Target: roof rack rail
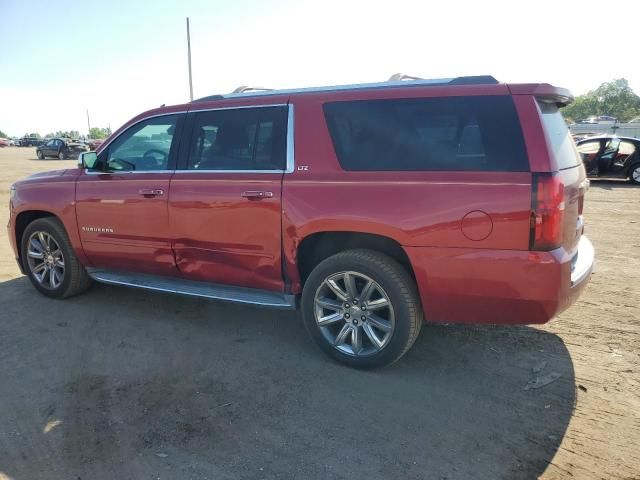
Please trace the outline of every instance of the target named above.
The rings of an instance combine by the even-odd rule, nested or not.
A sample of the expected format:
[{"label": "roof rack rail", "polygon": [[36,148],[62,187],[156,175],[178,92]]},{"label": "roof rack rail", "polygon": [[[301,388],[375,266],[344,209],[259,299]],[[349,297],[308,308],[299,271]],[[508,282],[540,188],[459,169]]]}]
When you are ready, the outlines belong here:
[{"label": "roof rack rail", "polygon": [[214,94],[216,95],[212,95],[200,98],[192,101],[192,103],[198,102],[202,102],[219,100],[223,100],[225,96],[218,94]]},{"label": "roof rack rail", "polygon": [[388,80],[389,81],[394,81],[413,80],[424,80],[424,78],[415,76],[408,75],[401,73],[396,73],[391,76]]},{"label": "roof rack rail", "polygon": [[232,93],[234,94],[250,92],[261,91],[270,91],[275,90],[270,88],[257,87],[243,86],[238,86]]}]

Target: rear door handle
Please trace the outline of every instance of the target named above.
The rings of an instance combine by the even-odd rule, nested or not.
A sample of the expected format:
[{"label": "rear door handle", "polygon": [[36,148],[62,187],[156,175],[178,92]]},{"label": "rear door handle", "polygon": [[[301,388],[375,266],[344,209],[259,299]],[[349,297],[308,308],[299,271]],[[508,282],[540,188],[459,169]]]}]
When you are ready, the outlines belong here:
[{"label": "rear door handle", "polygon": [[253,199],[272,198],[273,196],[273,192],[267,191],[246,191],[240,195],[244,198]]},{"label": "rear door handle", "polygon": [[160,189],[140,189],[138,193],[143,196],[147,198],[150,198],[164,195],[164,190]]}]

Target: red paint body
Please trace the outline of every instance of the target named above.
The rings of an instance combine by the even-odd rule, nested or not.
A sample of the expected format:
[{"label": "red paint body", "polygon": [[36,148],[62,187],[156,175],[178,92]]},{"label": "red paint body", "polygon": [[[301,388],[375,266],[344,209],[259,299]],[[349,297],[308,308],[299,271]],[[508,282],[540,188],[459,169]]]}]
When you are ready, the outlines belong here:
[{"label": "red paint body", "polygon": [[[77,169],[31,177],[18,183],[8,229],[17,258],[20,254],[16,240],[16,220],[21,213],[36,210],[54,214],[64,223],[78,258],[87,265],[163,275],[277,291],[301,292],[302,284],[298,267],[298,246],[310,235],[323,232],[361,232],[386,237],[400,245],[410,260],[428,322],[543,323],[574,302],[589,278],[571,287],[571,263],[579,238],[569,228],[562,246],[550,252],[529,252],[532,205],[532,183],[537,172],[559,172],[540,119],[536,96],[571,96],[567,91],[546,85],[512,85],[498,84],[349,90],[217,100],[157,109],[139,115],[112,135],[113,139],[140,119],[158,114],[240,106],[287,104],[295,106],[295,170],[289,173],[217,173],[169,171],[164,173],[93,174]],[[454,96],[513,95],[530,163],[530,172],[360,172],[343,170],[338,162],[322,110],[325,101]],[[566,216],[581,213],[584,173],[582,166],[556,174],[565,182]],[[251,200],[241,196],[250,189],[274,193],[270,198]],[[137,193],[142,189],[162,189],[167,195],[148,199]],[[110,226],[114,233],[84,232],[82,225]],[[109,138],[98,150],[102,151],[111,142]]]}]

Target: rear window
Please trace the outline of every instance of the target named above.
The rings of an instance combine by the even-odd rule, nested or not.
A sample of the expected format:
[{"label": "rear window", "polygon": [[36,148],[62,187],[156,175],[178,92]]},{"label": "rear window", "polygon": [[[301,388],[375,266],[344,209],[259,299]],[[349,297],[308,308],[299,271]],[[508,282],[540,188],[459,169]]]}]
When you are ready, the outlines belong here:
[{"label": "rear window", "polygon": [[528,171],[528,160],[516,111],[511,96],[473,96],[469,97],[450,97],[338,102],[325,103],[324,112],[339,162],[343,169],[355,171]]},{"label": "rear window", "polygon": [[543,127],[550,144],[552,153],[556,160],[558,170],[560,170],[577,166],[580,164],[580,158],[573,139],[570,134],[565,121],[558,107],[554,104],[538,102],[540,108]]}]

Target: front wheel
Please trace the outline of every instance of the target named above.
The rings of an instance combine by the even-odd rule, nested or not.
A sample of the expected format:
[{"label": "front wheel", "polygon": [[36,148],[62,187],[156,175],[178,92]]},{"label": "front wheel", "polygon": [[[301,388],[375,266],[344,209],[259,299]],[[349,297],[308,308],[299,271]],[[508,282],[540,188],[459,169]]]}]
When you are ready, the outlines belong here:
[{"label": "front wheel", "polygon": [[636,185],[640,185],[640,163],[639,163],[632,166],[629,171],[629,181],[632,183]]},{"label": "front wheel", "polygon": [[40,150],[38,150],[37,153],[37,158],[40,160],[44,160],[45,157],[42,151]]},{"label": "front wheel", "polygon": [[390,257],[375,251],[362,249],[342,252],[325,259],[312,271],[305,284],[302,299],[302,312],[306,328],[313,339],[324,352],[340,362],[356,368],[376,368],[391,364],[404,355],[415,342],[422,324],[422,313],[414,282],[405,269]]},{"label": "front wheel", "polygon": [[58,155],[59,160],[65,160],[66,158],[66,154],[61,150]]},{"label": "front wheel", "polygon": [[91,284],[91,280],[84,267],[78,260],[73,251],[70,241],[62,224],[56,218],[48,217],[35,220],[27,226],[22,237],[21,259],[23,267],[34,287],[44,295],[55,298],[66,298],[84,292]]}]

